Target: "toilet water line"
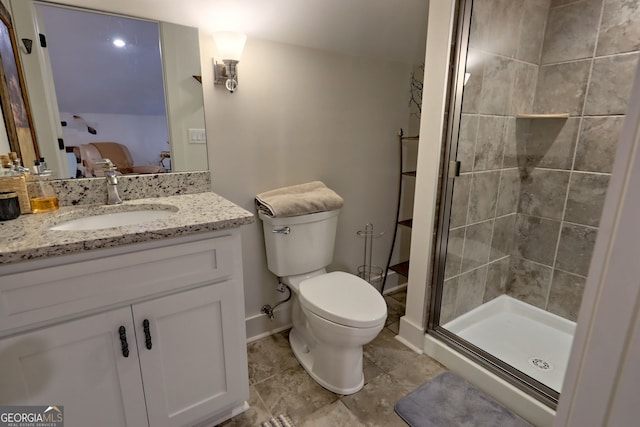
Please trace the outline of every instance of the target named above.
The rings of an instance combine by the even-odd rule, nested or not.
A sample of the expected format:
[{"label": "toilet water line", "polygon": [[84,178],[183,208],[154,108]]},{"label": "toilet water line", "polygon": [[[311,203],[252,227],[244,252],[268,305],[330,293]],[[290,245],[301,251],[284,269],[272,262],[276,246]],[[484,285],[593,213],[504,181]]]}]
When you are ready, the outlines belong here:
[{"label": "toilet water line", "polygon": [[285,287],[288,292],[287,298],[277,303],[272,307],[270,304],[263,305],[260,312],[266,314],[271,321],[274,320],[274,310],[280,305],[288,301],[292,298],[292,292],[288,285],[284,284],[279,279],[277,290],[280,292],[284,292]]}]

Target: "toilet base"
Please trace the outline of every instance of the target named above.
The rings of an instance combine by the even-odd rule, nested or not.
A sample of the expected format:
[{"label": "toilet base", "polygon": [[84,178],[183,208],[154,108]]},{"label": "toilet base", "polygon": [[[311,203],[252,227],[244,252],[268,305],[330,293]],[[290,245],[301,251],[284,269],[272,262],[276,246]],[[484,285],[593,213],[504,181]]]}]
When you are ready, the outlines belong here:
[{"label": "toilet base", "polygon": [[320,385],[328,390],[338,394],[347,395],[358,392],[364,385],[364,377],[362,367],[362,354],[360,351],[359,361],[354,361],[361,366],[359,370],[350,370],[352,378],[348,378],[345,383],[345,378],[341,378],[341,385],[332,384],[324,378],[317,375],[314,371],[314,359],[318,352],[316,348],[309,347],[301,337],[295,326],[290,332],[289,337],[290,345],[295,356],[308,374]]}]

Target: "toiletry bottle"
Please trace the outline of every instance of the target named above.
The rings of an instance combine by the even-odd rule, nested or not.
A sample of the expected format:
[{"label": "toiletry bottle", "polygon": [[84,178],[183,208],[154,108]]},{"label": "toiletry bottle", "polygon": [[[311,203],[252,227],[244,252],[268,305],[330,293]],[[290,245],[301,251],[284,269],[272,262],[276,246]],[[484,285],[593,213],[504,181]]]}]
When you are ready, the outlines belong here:
[{"label": "toiletry bottle", "polygon": [[34,165],[32,168],[31,173],[35,175],[38,175],[42,173],[41,163],[37,160],[34,161]]},{"label": "toiletry bottle", "polygon": [[25,172],[29,172],[29,169],[22,166],[22,162],[21,158],[18,157],[16,152],[10,152],[9,155],[13,165],[12,170],[17,174],[21,174]]},{"label": "toiletry bottle", "polygon": [[9,152],[8,155],[10,159],[11,165],[11,169],[13,173],[17,173],[18,172],[17,167],[18,164],[19,166],[19,160],[17,157],[17,153],[15,152]]},{"label": "toiletry bottle", "polygon": [[0,176],[8,176],[12,174],[12,164],[9,156],[7,155],[0,155]]},{"label": "toiletry bottle", "polygon": [[29,199],[32,213],[40,213],[53,211],[59,209],[59,202],[51,183],[51,175],[41,174],[31,176],[31,183],[29,186]]}]

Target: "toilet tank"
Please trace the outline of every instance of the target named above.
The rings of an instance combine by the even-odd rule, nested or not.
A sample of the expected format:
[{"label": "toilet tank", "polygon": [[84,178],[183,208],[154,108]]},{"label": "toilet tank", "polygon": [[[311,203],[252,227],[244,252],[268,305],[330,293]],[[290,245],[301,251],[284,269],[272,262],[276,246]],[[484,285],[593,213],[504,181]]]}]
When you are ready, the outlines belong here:
[{"label": "toilet tank", "polygon": [[325,267],[331,263],[333,256],[338,217],[340,210],[335,210],[291,217],[273,218],[259,212],[259,216],[263,223],[266,253],[269,270],[278,276],[283,277],[311,272]]}]

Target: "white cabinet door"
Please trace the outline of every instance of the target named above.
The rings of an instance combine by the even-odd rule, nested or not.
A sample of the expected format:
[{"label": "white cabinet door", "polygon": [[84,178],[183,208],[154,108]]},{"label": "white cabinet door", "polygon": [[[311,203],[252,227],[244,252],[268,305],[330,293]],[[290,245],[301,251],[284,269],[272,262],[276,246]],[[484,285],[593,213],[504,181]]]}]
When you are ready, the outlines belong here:
[{"label": "white cabinet door", "polygon": [[[130,307],[119,309],[0,340],[0,405],[64,405],[65,425],[99,427],[130,426],[135,427],[148,425],[146,414],[133,325]],[[124,357],[119,330],[120,326],[124,327],[129,350],[128,357]]]},{"label": "white cabinet door", "polygon": [[[140,361],[150,426],[155,427],[192,425],[248,398],[247,358],[243,319],[239,319],[237,307],[242,307],[240,293],[242,284],[234,281],[228,281],[133,305]],[[144,330],[144,320],[148,320],[148,334]],[[147,348],[148,339],[151,349]]]}]

